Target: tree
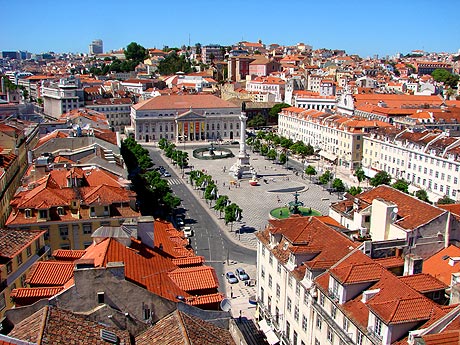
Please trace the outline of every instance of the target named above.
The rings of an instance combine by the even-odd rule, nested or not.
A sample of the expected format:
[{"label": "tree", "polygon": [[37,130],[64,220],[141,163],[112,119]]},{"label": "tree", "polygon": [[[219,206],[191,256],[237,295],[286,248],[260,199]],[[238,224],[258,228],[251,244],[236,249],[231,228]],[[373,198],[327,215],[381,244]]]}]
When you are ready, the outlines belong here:
[{"label": "tree", "polygon": [[267,153],[267,159],[271,160],[275,160],[277,155],[277,153],[275,149],[270,149]]},{"label": "tree", "polygon": [[311,181],[311,177],[317,174],[317,173],[316,169],[311,165],[308,165],[305,170],[305,174],[309,176],[309,177]]},{"label": "tree", "polygon": [[332,183],[332,187],[338,192],[341,192],[345,191],[345,186],[342,180],[338,178],[335,178]]},{"label": "tree", "polygon": [[415,192],[415,196],[420,200],[427,202],[430,202],[426,190],[420,189]]},{"label": "tree", "polygon": [[392,186],[392,187],[405,193],[408,193],[408,188],[409,184],[406,180],[402,179],[398,179]]},{"label": "tree", "polygon": [[450,198],[446,195],[445,194],[442,198],[438,199],[437,204],[441,204],[439,205],[446,204],[454,204],[455,202],[454,200]]},{"label": "tree", "polygon": [[147,58],[148,54],[146,49],[142,46],[135,42],[131,42],[127,47],[125,51],[125,56],[127,60],[131,60],[136,62],[137,64],[144,61]]},{"label": "tree", "polygon": [[269,112],[269,115],[271,119],[275,119],[277,120],[279,112],[284,108],[291,107],[289,104],[283,103],[279,103],[281,104],[277,104],[272,107]]},{"label": "tree", "polygon": [[361,187],[359,187],[353,186],[349,188],[348,193],[349,193],[354,196],[360,194],[362,191]]},{"label": "tree", "polygon": [[279,159],[279,163],[283,165],[284,164],[287,162],[288,158],[287,159],[287,154],[283,152],[283,153],[280,154]]},{"label": "tree", "polygon": [[261,127],[266,125],[266,121],[264,117],[260,113],[256,115],[252,118],[252,119],[248,121],[247,125],[250,127],[256,128]]},{"label": "tree", "polygon": [[160,62],[158,65],[158,72],[162,75],[169,75],[174,74],[180,71],[186,73],[192,72],[191,62],[183,55],[179,56],[175,51],[171,51],[171,53],[162,60]]},{"label": "tree", "polygon": [[388,185],[391,183],[391,177],[388,173],[384,171],[379,171],[374,177],[370,179],[370,182],[369,182],[371,186],[376,187],[383,184]]},{"label": "tree", "polygon": [[292,140],[284,137],[281,137],[280,140],[280,146],[285,149],[290,149],[290,147],[294,144]]},{"label": "tree", "polygon": [[216,199],[217,194],[218,190],[216,185],[212,182],[206,186],[204,193],[204,196],[205,200],[209,200],[211,205],[211,201],[215,199]]},{"label": "tree", "polygon": [[460,76],[451,74],[450,72],[444,69],[439,68],[434,70],[431,75],[435,81],[439,82],[443,82],[446,85],[452,88],[457,88],[457,84]]},{"label": "tree", "polygon": [[319,177],[319,182],[323,185],[325,185],[329,183],[330,180],[331,182],[332,176],[331,171],[327,170]]},{"label": "tree", "polygon": [[360,167],[355,171],[354,175],[358,180],[358,187],[363,180],[364,182],[365,176],[366,178],[364,170]]},{"label": "tree", "polygon": [[224,195],[222,195],[218,197],[214,206],[214,209],[218,211],[219,211],[219,216],[220,218],[222,213],[225,209],[225,207],[227,207],[229,199],[228,196]]},{"label": "tree", "polygon": [[242,210],[239,206],[234,203],[229,204],[224,210],[225,214],[224,218],[225,224],[231,223],[231,227],[232,226],[234,222],[241,219],[242,215]]}]

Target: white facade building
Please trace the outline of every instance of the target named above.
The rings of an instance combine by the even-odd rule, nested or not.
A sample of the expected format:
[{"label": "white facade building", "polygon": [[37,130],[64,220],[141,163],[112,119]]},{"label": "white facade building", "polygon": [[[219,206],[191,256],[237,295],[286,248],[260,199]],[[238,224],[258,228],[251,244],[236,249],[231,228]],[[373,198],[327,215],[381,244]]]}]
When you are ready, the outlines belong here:
[{"label": "white facade building", "polygon": [[135,105],[131,109],[131,121],[132,131],[136,140],[141,142],[158,141],[163,138],[177,142],[189,141],[236,140],[240,137],[240,125],[239,116],[241,109],[231,103],[211,95],[168,95],[153,98]]}]

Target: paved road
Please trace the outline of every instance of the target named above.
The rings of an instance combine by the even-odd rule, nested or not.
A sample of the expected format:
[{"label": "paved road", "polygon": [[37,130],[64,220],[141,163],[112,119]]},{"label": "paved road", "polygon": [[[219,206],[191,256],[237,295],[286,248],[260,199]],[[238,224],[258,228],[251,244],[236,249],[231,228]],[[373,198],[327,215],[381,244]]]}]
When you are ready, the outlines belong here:
[{"label": "paved road", "polygon": [[[170,167],[168,170],[172,176],[166,179],[174,192],[182,201],[181,207],[185,212],[186,215],[185,226],[190,226],[194,231],[194,235],[191,239],[191,243],[197,255],[204,256],[207,264],[215,268],[219,281],[221,289],[225,289],[226,285],[223,275],[227,270],[233,270],[239,262],[245,265],[255,266],[256,262],[256,250],[242,246],[229,239],[218,224],[215,219],[214,211],[205,206],[202,200],[197,199],[197,195],[186,186],[175,170]],[[168,163],[163,158],[158,150],[147,146],[153,161],[157,166],[162,165],[167,167]]]}]

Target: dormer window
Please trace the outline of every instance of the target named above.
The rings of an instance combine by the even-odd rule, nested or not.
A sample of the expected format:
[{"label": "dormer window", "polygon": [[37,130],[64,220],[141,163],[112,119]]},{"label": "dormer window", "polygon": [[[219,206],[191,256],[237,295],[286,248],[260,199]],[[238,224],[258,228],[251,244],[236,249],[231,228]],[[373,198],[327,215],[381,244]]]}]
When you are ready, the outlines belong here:
[{"label": "dormer window", "polygon": [[109,206],[104,206],[104,215],[109,215]]},{"label": "dormer window", "polygon": [[47,219],[48,215],[48,210],[39,210],[39,218],[42,219]]},{"label": "dormer window", "polygon": [[58,215],[62,216],[63,214],[64,216],[64,208],[62,207],[58,207],[57,210]]},{"label": "dormer window", "polygon": [[30,209],[26,209],[25,212],[25,217],[27,218],[31,218],[32,216],[32,210]]},{"label": "dormer window", "polygon": [[95,207],[93,206],[91,206],[90,209],[90,215],[91,217],[95,217],[96,215],[95,211]]}]

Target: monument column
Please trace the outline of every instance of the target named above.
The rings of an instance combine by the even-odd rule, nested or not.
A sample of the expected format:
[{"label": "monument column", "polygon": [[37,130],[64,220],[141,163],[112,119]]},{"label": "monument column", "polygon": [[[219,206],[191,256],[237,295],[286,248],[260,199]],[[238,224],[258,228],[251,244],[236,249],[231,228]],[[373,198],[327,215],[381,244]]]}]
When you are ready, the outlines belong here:
[{"label": "monument column", "polygon": [[248,118],[245,111],[246,107],[245,101],[243,103],[241,112],[239,117],[240,121],[240,146],[239,153],[237,158],[237,162],[230,168],[229,172],[235,177],[239,179],[243,177],[244,173],[250,173],[254,179],[256,175],[254,168],[250,165],[248,152],[247,154],[246,149],[246,122]]}]

